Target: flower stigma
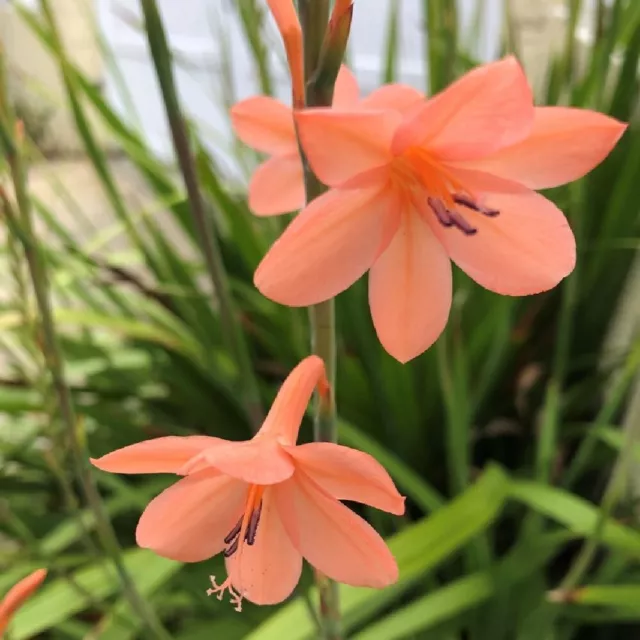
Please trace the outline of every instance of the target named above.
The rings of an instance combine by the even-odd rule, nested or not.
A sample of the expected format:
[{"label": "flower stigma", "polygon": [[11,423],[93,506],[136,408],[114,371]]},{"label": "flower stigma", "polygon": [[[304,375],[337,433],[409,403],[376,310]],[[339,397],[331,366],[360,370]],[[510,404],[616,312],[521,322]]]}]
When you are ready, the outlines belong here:
[{"label": "flower stigma", "polygon": [[210,580],[212,584],[212,588],[207,589],[206,593],[209,596],[216,594],[218,600],[222,601],[225,591],[229,590],[230,602],[234,607],[237,612],[242,612],[242,602],[243,598],[242,594],[235,589],[232,584],[230,578],[228,578],[220,585],[217,584],[215,576],[210,576]]}]

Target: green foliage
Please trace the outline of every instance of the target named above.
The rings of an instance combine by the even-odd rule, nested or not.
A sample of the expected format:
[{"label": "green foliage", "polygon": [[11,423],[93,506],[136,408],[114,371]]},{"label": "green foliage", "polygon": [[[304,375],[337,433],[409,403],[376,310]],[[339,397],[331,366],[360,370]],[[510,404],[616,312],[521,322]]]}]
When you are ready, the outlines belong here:
[{"label": "green foliage", "polygon": [[[362,640],[405,638],[440,640],[610,639],[637,636],[640,622],[640,533],[631,491],[615,503],[610,517],[598,507],[610,471],[638,458],[637,418],[628,409],[638,373],[638,336],[615,340],[622,305],[639,292],[632,270],[640,236],[638,177],[640,165],[640,12],[637,0],[598,2],[594,44],[587,47],[571,36],[551,66],[540,103],[593,107],[630,122],[629,130],[607,161],[579,183],[547,193],[566,212],[578,238],[579,269],[553,292],[525,299],[499,298],[456,273],[456,298],[448,329],[436,346],[408,366],[396,363],[380,348],[368,313],[365,282],[338,297],[338,400],[341,442],[370,452],[385,465],[408,500],[408,514],[403,520],[370,511],[363,512],[388,539],[401,568],[399,584],[380,592],[341,586],[342,609],[348,636]],[[68,381],[79,418],[77,435],[95,455],[156,435],[204,433],[232,439],[249,438],[252,429],[239,385],[242,376],[225,335],[218,299],[213,301],[185,190],[175,167],[164,165],[67,56],[45,17],[19,10],[59,67],[80,138],[112,209],[113,219],[89,241],[80,242],[44,201],[31,201],[47,241],[44,253],[50,273]],[[69,454],[34,324],[32,297],[24,289],[22,255],[8,239],[3,255],[12,276],[12,289],[0,304],[0,345],[9,367],[0,382],[0,593],[35,567],[49,565],[51,573],[45,586],[15,618],[12,638],[151,638],[98,543],[95,514],[85,507],[69,466]],[[314,638],[316,631],[303,596],[274,609],[248,606],[241,616],[205,594],[209,575],[221,570],[220,560],[184,567],[135,548],[133,534],[140,511],[170,480],[156,477],[128,478],[96,474],[105,507],[120,540],[123,566],[173,637],[183,640],[217,637],[258,640]],[[305,311],[281,307],[262,298],[252,287],[252,272],[282,226],[250,215],[244,194],[228,181],[191,129],[199,193],[217,239],[263,406],[268,406],[285,375],[308,350]],[[424,1],[428,38],[425,51],[430,93],[444,87],[473,63],[450,1]],[[153,196],[154,204],[142,212],[128,206],[93,124],[97,121],[120,145]],[[261,2],[237,3],[262,89],[273,87]],[[598,553],[570,592],[557,591],[586,540],[596,540]],[[392,9],[382,57],[385,81],[397,71],[398,15]],[[128,239],[127,260],[115,260],[105,247],[116,234]],[[581,2],[570,1],[569,20],[575,21]],[[518,48],[510,27],[507,49]],[[305,576],[298,595],[308,592],[310,581]],[[177,251],[177,236],[189,252]]]}]

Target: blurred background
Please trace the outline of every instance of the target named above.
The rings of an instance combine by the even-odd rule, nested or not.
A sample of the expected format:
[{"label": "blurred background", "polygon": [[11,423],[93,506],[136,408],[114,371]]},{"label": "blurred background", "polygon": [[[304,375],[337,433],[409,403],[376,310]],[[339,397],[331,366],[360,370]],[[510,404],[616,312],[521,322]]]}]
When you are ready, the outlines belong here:
[{"label": "blurred background", "polygon": [[[371,324],[364,280],[338,298],[338,401],[341,442],[370,452],[385,465],[408,500],[408,513],[402,520],[367,508],[359,510],[388,540],[400,564],[400,583],[382,592],[343,587],[341,593],[346,636],[363,640],[406,638],[441,640],[608,640],[640,637],[640,384],[640,265],[636,258],[640,237],[640,0],[356,0],[348,60],[365,94],[385,82],[402,81],[434,94],[475,65],[513,52],[522,62],[539,103],[593,108],[630,123],[628,132],[605,163],[580,182],[545,193],[567,213],[579,246],[578,268],[555,291],[524,299],[503,298],[483,290],[457,271],[454,305],[447,332],[427,353],[403,367],[382,351]],[[242,614],[205,595],[209,575],[222,572],[220,560],[184,566],[135,547],[135,523],[146,503],[173,480],[165,477],[128,477],[88,472],[79,461],[152,436],[203,433],[233,439],[251,437],[250,417],[238,391],[243,378],[221,327],[220,298],[209,286],[191,206],[176,159],[152,60],[139,4],[122,0],[0,0],[0,54],[6,77],[0,95],[23,123],[26,197],[48,278],[65,379],[77,414],[71,423],[59,412],[60,396],[29,274],[29,255],[18,229],[2,224],[0,244],[0,594],[35,567],[51,568],[45,587],[16,615],[9,638],[204,639],[302,640],[319,637],[307,605],[315,599],[309,571],[292,600],[279,607],[246,607]],[[173,55],[173,71],[187,124],[197,185],[220,248],[226,280],[262,403],[267,407],[286,374],[310,350],[306,310],[287,309],[262,298],[252,286],[252,271],[290,218],[256,219],[248,211],[244,189],[259,158],[233,138],[227,108],[246,96],[267,92],[288,101],[290,90],[282,46],[263,0],[157,0]],[[11,160],[0,157],[0,185],[12,193]],[[102,499],[86,501],[87,486],[95,484]],[[310,424],[304,424],[302,439],[311,438]]]}]

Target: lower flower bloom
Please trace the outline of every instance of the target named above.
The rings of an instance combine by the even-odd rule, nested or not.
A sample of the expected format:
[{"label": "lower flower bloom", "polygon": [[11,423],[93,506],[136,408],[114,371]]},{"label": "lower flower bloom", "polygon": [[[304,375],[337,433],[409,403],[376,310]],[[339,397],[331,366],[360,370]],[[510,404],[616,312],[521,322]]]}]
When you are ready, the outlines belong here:
[{"label": "lower flower bloom", "polygon": [[328,391],[322,359],[311,355],[297,366],[283,384],[260,431],[251,441],[231,442],[208,436],[164,437],[128,446],[91,462],[102,470],[119,473],[175,473],[184,477],[153,500],[145,510],[136,529],[137,544],[169,558],[185,562],[199,562],[220,553],[224,554],[228,578],[219,584],[214,577],[208,593],[222,598],[227,591],[237,610],[241,610],[243,598],[258,604],[276,604],[289,596],[300,579],[303,558],[327,577],[350,585],[382,588],[397,581],[398,567],[385,542],[373,528],[339,501],[353,500],[400,516],[404,511],[404,502],[384,468],[367,454],[333,443],[296,444],[300,424],[313,390]]}]

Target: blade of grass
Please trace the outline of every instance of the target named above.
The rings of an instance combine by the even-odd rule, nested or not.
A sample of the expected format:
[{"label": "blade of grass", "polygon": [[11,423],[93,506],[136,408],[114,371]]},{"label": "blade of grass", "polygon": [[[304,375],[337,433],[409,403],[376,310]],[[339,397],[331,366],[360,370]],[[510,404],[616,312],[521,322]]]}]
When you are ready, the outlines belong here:
[{"label": "blade of grass", "polygon": [[187,129],[180,107],[173,74],[171,57],[163,24],[155,0],[141,0],[146,33],[172,136],[174,148],[187,190],[192,215],[197,228],[209,276],[219,303],[224,330],[238,369],[238,383],[244,397],[249,418],[255,430],[259,428],[263,418],[260,397],[247,342],[241,329],[231,296],[227,276],[218,241],[210,223],[201,193],[194,159],[190,147]]},{"label": "blade of grass", "polygon": [[[39,315],[45,361],[50,372],[58,402],[58,406],[67,434],[67,443],[70,449],[76,473],[88,502],[96,515],[101,541],[108,556],[116,568],[122,585],[134,609],[145,623],[153,635],[161,640],[167,640],[169,636],[152,609],[138,591],[123,562],[117,537],[106,513],[89,465],[89,458],[83,436],[80,432],[70,392],[67,385],[60,343],[52,313],[48,272],[33,225],[26,170],[21,126],[16,123],[3,86],[0,90],[0,126],[5,153],[10,169],[17,206],[17,212],[2,193],[5,217],[11,230],[22,243]],[[46,0],[41,0],[41,9],[51,17],[50,9]],[[5,79],[2,72],[0,80]],[[4,62],[0,56],[0,65]]]}]

